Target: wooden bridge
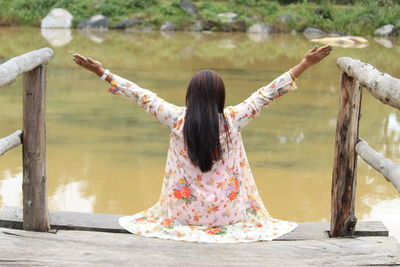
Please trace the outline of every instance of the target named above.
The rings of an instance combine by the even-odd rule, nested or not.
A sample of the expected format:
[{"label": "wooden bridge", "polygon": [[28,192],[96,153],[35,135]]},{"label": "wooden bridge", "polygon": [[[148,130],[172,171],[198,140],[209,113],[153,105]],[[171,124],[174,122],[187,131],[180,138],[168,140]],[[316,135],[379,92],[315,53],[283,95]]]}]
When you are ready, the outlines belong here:
[{"label": "wooden bridge", "polygon": [[23,129],[19,130],[7,137],[0,139],[0,155],[21,144],[23,145],[23,208],[13,207],[5,207],[0,215],[0,266],[22,265],[33,266],[98,265],[178,266],[182,265],[199,266],[267,266],[271,265],[284,266],[328,265],[339,266],[400,266],[400,246],[394,238],[388,236],[388,231],[380,221],[369,222],[365,221],[357,222],[354,211],[357,159],[357,154],[379,172],[400,192],[400,166],[376,152],[364,141],[358,137],[362,89],[367,89],[375,98],[395,108],[400,109],[400,80],[381,72],[370,65],[350,58],[338,58],[337,65],[342,71],[339,106],[336,134],[335,157],[333,168],[331,222],[301,223],[296,230],[271,242],[263,242],[232,244],[203,244],[144,237],[129,234],[117,224],[120,215],[84,213],[60,211],[48,211],[46,184],[46,121],[45,116],[46,100],[46,64],[54,54],[50,48],[43,48],[14,58],[0,65],[0,88],[14,82],[18,75],[23,74]]}]

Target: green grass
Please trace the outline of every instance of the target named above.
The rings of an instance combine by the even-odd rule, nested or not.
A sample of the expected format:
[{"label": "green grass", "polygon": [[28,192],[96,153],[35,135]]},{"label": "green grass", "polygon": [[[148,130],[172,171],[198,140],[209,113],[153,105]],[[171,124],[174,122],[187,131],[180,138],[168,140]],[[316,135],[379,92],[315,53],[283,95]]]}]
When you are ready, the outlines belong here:
[{"label": "green grass", "polygon": [[[335,1],[327,0],[317,0],[313,1],[301,0],[296,1],[292,0],[228,0],[224,1],[206,0],[193,1],[200,11],[200,15],[203,20],[212,22],[214,26],[211,30],[242,30],[255,23],[266,23],[281,29],[294,29],[301,31],[308,27],[316,27],[328,31],[339,31],[357,35],[371,35],[376,28],[386,24],[394,24],[400,28],[400,0],[338,0],[334,3],[355,3],[351,5],[345,5],[331,4]],[[74,16],[73,25],[75,26],[81,21],[95,14],[102,14],[109,17],[111,26],[127,18],[136,17],[143,19],[143,26],[151,26],[156,29],[167,20],[175,22],[180,30],[187,29],[197,18],[188,14],[179,7],[180,0],[12,0],[0,0],[0,25],[16,25],[39,26],[42,18],[54,7],[60,7],[69,10]],[[226,25],[218,19],[218,14],[223,12],[234,12],[238,14],[237,21],[242,26]],[[290,13],[296,18],[288,23],[290,25],[282,25],[278,20],[279,15]],[[320,14],[315,13],[315,8],[321,8]]]},{"label": "green grass", "polygon": [[304,28],[309,26],[316,27],[329,31],[336,31],[345,32],[356,35],[369,35],[373,34],[374,30],[379,27],[388,24],[393,24],[399,27],[400,20],[398,14],[400,14],[400,6],[399,4],[391,6],[381,6],[378,1],[368,0],[370,1],[365,1],[359,2],[353,6],[337,6],[330,4],[321,5],[323,16],[315,14],[315,7],[311,7],[303,5],[293,5],[293,9],[301,16],[295,28],[298,30],[303,30]]}]

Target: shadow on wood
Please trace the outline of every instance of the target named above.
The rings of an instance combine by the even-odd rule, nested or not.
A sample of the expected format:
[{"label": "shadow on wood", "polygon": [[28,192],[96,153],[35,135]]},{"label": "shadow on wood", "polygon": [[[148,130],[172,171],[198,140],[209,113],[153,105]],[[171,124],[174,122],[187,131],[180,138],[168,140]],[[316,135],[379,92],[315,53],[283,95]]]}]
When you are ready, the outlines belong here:
[{"label": "shadow on wood", "polygon": [[[77,230],[94,231],[120,233],[129,233],[119,225],[118,220],[121,215],[86,213],[62,211],[50,211],[49,215],[52,229],[65,230]],[[327,233],[329,229],[329,222],[311,222],[309,223],[299,223],[299,225],[294,231],[276,239],[281,241],[286,240],[301,240],[324,239],[329,238]],[[18,207],[5,207],[0,216],[0,227],[18,229],[22,229],[22,209]],[[360,236],[388,236],[388,231],[381,221],[362,221],[357,224],[355,235]]]}]

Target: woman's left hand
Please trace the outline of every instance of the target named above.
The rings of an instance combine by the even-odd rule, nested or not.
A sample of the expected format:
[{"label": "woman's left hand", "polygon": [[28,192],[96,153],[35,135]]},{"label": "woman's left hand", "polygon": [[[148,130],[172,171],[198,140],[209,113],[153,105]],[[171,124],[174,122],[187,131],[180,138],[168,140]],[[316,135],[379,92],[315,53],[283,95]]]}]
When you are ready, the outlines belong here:
[{"label": "woman's left hand", "polygon": [[333,47],[332,46],[328,44],[319,48],[316,46],[308,51],[304,56],[304,60],[306,61],[308,65],[312,66],[318,63],[327,56],[328,56],[333,49]]},{"label": "woman's left hand", "polygon": [[85,57],[79,54],[75,53],[74,55],[73,53],[73,59],[75,62],[75,63],[84,68],[94,73],[99,76],[102,76],[104,72],[104,69],[101,63],[100,62],[88,57]]}]

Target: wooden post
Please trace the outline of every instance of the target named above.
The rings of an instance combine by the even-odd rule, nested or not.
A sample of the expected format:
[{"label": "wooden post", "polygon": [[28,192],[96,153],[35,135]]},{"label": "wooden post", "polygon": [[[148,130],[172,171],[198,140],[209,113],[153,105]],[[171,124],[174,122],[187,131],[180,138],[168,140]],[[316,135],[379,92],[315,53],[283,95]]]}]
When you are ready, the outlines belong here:
[{"label": "wooden post", "polygon": [[24,74],[23,84],[23,179],[23,230],[46,231],[50,230],[49,222],[47,198],[46,173],[47,162],[46,153],[46,127],[45,112],[46,104],[45,99],[46,77],[46,68],[43,64]]},{"label": "wooden post", "polygon": [[340,98],[339,103],[339,109],[336,132],[335,153],[334,164],[332,178],[331,205],[331,218],[330,233],[331,237],[346,236],[353,236],[357,219],[354,214],[357,159],[357,154],[355,150],[355,146],[358,141],[359,121],[362,92],[358,80],[348,76],[344,71],[341,78]]}]

